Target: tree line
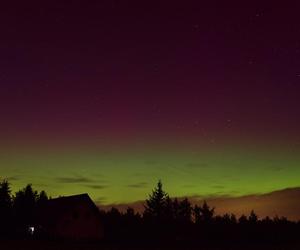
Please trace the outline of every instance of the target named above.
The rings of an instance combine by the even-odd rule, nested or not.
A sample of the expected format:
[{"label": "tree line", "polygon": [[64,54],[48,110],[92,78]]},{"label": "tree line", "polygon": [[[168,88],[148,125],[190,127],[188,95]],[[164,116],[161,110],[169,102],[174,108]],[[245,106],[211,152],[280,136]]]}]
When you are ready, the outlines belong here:
[{"label": "tree line", "polygon": [[[300,222],[289,221],[286,217],[276,217],[272,218],[268,217],[259,219],[253,210],[249,215],[243,215],[238,218],[233,214],[215,215],[215,208],[210,207],[205,201],[201,204],[192,205],[187,198],[182,199],[172,198],[163,190],[163,186],[160,180],[144,202],[144,210],[140,213],[129,207],[124,213],[113,207],[109,211],[100,210],[100,218],[104,224],[105,235],[106,241],[115,244],[139,244],[156,244],[156,243],[180,246],[187,247],[187,245],[221,245],[234,243],[244,245],[246,241],[249,244],[266,244],[283,245],[299,243],[298,236],[300,229]],[[33,189],[31,184],[29,184],[14,194],[12,194],[9,182],[5,180],[0,183],[0,237],[7,237],[26,236],[28,227],[35,222],[35,211],[49,199],[45,191],[39,192]]]},{"label": "tree line", "polygon": [[35,220],[35,211],[44,203],[49,199],[45,191],[37,192],[39,191],[34,190],[31,184],[26,185],[23,189],[21,189],[12,195],[10,184],[7,180],[0,181],[0,237],[6,236],[19,235],[25,235],[29,226],[33,224]]},{"label": "tree line", "polygon": [[101,211],[103,221],[105,222],[107,235],[111,242],[118,242],[122,245],[128,242],[138,242],[143,243],[147,242],[148,245],[159,243],[174,248],[179,247],[185,249],[188,247],[209,246],[221,247],[226,246],[239,245],[245,248],[245,243],[248,245],[268,245],[284,246],[300,244],[298,235],[300,231],[300,222],[289,221],[287,218],[277,216],[273,218],[267,217],[260,219],[254,211],[251,211],[249,215],[243,215],[239,217],[233,214],[216,215],[215,208],[209,206],[205,200],[201,205],[197,204],[193,205],[187,198],[182,199],[170,198],[167,192],[163,191],[163,186],[160,180],[149,196],[145,201],[143,213],[135,212],[133,208],[129,208],[124,212],[120,212],[117,208],[112,208],[108,211]]}]

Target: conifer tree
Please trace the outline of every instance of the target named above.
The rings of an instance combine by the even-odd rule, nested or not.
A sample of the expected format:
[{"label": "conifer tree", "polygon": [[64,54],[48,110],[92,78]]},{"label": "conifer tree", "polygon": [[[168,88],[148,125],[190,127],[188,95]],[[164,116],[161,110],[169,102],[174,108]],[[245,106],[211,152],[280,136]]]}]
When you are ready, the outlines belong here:
[{"label": "conifer tree", "polygon": [[155,219],[162,219],[165,214],[165,213],[169,198],[168,194],[163,190],[162,186],[162,182],[159,180],[157,184],[157,185],[149,196],[149,197],[146,201],[144,213],[144,216],[150,218],[148,217]]},{"label": "conifer tree", "polygon": [[214,209],[216,208],[210,208],[206,202],[205,200],[202,206],[195,205],[194,209],[193,210],[195,221],[197,223],[203,222],[207,223],[212,222],[214,214]]},{"label": "conifer tree", "polygon": [[11,221],[12,213],[11,211],[12,205],[11,191],[9,182],[6,180],[2,180],[4,181],[0,182],[0,220],[1,226],[0,231],[6,231],[7,228]]}]

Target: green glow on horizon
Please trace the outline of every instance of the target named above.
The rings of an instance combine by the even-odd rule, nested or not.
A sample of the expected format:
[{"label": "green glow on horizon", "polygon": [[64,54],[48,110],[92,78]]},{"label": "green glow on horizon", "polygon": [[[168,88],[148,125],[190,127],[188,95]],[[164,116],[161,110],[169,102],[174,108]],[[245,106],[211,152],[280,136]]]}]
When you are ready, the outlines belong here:
[{"label": "green glow on horizon", "polygon": [[31,182],[36,190],[46,190],[48,194],[54,197],[60,195],[68,195],[87,192],[97,202],[105,204],[129,202],[145,199],[159,179],[163,180],[164,188],[171,196],[220,196],[224,195],[237,196],[258,193],[264,193],[280,189],[299,186],[300,180],[300,156],[294,152],[285,151],[280,152],[269,149],[264,151],[233,149],[228,147],[221,150],[194,150],[190,152],[176,151],[163,152],[154,150],[141,152],[130,151],[124,152],[119,151],[106,153],[100,150],[78,150],[43,152],[43,151],[23,153],[17,150],[10,152],[3,150],[0,156],[0,173],[2,178],[8,178],[12,184],[13,192],[19,189]]}]

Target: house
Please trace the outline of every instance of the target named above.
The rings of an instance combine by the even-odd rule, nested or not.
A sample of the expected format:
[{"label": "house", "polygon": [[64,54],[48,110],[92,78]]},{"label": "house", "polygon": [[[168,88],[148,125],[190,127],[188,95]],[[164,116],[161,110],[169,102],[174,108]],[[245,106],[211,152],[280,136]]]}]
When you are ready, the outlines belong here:
[{"label": "house", "polygon": [[76,240],[99,240],[103,238],[104,234],[103,226],[98,208],[87,194],[82,194],[78,195],[68,196],[48,200],[37,212],[36,226],[29,229],[39,232],[48,237],[53,238]]}]

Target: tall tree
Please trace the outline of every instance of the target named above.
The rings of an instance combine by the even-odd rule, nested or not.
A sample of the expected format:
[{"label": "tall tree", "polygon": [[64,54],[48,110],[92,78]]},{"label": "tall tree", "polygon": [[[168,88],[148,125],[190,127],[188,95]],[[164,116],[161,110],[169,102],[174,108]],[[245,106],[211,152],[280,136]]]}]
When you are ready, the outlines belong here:
[{"label": "tall tree", "polygon": [[40,205],[38,206],[42,205],[49,199],[47,193],[43,190],[37,195],[36,199],[37,205]]},{"label": "tall tree", "polygon": [[252,210],[248,218],[248,221],[253,224],[257,223],[258,219],[258,217],[254,211],[255,210]]},{"label": "tall tree", "polygon": [[193,210],[195,221],[196,223],[200,223],[202,222],[207,223],[212,222],[214,214],[214,209],[216,208],[210,208],[206,202],[205,200],[202,206],[195,205],[194,209]]},{"label": "tall tree", "polygon": [[11,213],[12,204],[11,191],[9,182],[6,180],[2,180],[4,181],[0,182],[0,212],[1,232],[6,231],[7,227],[11,224],[11,220],[12,212]]},{"label": "tall tree", "polygon": [[149,197],[146,201],[144,213],[145,218],[146,217],[160,220],[161,218],[162,220],[165,215],[166,209],[169,202],[168,203],[169,198],[168,194],[163,190],[163,186],[161,181],[159,180],[157,184],[157,185],[149,196]]},{"label": "tall tree", "polygon": [[242,225],[246,225],[248,223],[248,219],[246,215],[245,217],[244,213],[243,216],[242,214],[238,220],[239,224]]},{"label": "tall tree", "polygon": [[5,210],[10,209],[12,204],[10,184],[9,183],[7,180],[2,180],[4,181],[0,182],[0,208],[2,212],[3,208]]},{"label": "tall tree", "polygon": [[34,190],[33,189],[31,184],[28,184],[24,189],[17,191],[13,200],[13,206],[17,221],[17,224],[22,227],[27,226],[29,226],[32,222],[33,224],[34,216],[34,212],[38,198],[38,192]]},{"label": "tall tree", "polygon": [[178,213],[177,218],[179,222],[185,223],[189,223],[191,220],[192,212],[192,208],[191,204],[187,198],[184,198],[178,205]]}]

